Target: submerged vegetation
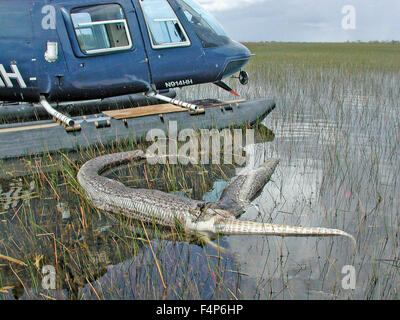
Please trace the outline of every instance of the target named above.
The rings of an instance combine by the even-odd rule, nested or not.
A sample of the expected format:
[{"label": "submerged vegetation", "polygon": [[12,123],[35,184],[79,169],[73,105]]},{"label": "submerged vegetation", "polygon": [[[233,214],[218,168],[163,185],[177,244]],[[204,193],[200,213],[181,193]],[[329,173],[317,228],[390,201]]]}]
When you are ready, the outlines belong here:
[{"label": "submerged vegetation", "polygon": [[[146,148],[145,144],[122,140],[111,146],[101,145],[72,154],[53,154],[2,164],[0,184],[0,299],[313,299],[398,299],[400,283],[399,197],[400,157],[398,149],[400,134],[400,44],[332,44],[248,43],[249,47],[256,55],[246,69],[250,75],[250,85],[242,87],[232,80],[229,84],[245,98],[273,97],[278,107],[263,121],[268,129],[258,128],[254,161],[258,163],[271,156],[281,158],[281,163],[272,180],[242,218],[249,220],[307,226],[323,226],[342,229],[354,235],[358,241],[356,251],[343,238],[287,238],[260,236],[236,236],[219,238],[214,242],[222,248],[208,246],[188,237],[178,228],[168,230],[115,216],[109,216],[95,209],[87,200],[76,180],[77,171],[86,160],[107,153]],[[232,165],[164,165],[133,164],[107,174],[131,186],[158,189],[198,199],[215,200],[237,169]],[[232,100],[230,96],[210,85],[182,89],[178,94],[181,99],[219,98]],[[45,290],[43,266],[53,266],[56,273],[56,290]],[[343,266],[353,266],[356,272],[355,289],[343,287]]]}]

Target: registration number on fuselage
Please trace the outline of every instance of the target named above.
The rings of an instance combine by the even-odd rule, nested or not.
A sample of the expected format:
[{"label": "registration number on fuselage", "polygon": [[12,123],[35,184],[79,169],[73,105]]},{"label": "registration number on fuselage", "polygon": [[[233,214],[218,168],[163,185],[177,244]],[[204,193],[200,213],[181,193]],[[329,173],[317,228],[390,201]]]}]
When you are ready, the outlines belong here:
[{"label": "registration number on fuselage", "polygon": [[186,80],[173,81],[165,82],[165,87],[168,88],[172,88],[186,86],[192,85],[194,84],[193,79],[184,79]]}]

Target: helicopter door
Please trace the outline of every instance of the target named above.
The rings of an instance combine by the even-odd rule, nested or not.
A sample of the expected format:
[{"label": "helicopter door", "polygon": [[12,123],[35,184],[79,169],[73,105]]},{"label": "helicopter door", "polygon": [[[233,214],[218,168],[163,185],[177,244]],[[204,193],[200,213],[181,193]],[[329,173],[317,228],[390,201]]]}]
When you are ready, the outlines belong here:
[{"label": "helicopter door", "polygon": [[[201,82],[201,69],[203,65],[204,53],[203,49],[198,41],[191,41],[185,28],[177,15],[177,9],[172,7],[170,2],[166,0],[138,0],[140,9],[137,13],[144,16],[140,20],[145,22],[143,28],[145,31],[143,36],[146,44],[152,79],[152,83],[155,84],[157,89],[167,89],[195,84]],[[135,4],[135,0],[131,1]]]},{"label": "helicopter door", "polygon": [[72,47],[73,53],[68,60],[68,66],[71,73],[71,81],[74,91],[80,90],[86,94],[95,98],[120,95],[148,91],[150,87],[150,77],[148,61],[136,15],[129,0],[121,0],[116,3],[97,3],[91,0],[83,6],[72,5],[65,7],[63,13]]}]

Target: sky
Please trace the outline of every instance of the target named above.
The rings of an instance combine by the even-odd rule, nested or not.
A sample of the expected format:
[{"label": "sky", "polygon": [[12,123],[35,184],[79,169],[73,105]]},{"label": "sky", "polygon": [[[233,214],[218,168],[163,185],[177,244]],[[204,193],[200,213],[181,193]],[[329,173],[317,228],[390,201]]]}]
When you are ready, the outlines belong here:
[{"label": "sky", "polygon": [[324,42],[367,41],[383,41],[400,40],[400,0],[196,0],[214,15],[223,26],[229,36],[238,41],[279,41]]}]

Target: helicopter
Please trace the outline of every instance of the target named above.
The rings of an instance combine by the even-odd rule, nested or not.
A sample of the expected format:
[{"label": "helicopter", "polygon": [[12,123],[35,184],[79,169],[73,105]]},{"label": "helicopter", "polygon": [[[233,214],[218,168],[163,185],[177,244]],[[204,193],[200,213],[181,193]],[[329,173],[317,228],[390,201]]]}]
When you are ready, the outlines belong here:
[{"label": "helicopter", "polygon": [[194,111],[199,110],[199,106],[168,97],[163,94],[171,89],[207,83],[212,83],[238,96],[223,80],[236,74],[242,84],[248,84],[248,74],[241,69],[250,61],[251,53],[244,45],[229,38],[220,23],[208,12],[193,0],[1,0],[0,5],[0,101],[38,103],[54,118],[67,126],[74,126],[74,120],[53,108],[54,103],[108,98],[141,92],[150,97]]}]

